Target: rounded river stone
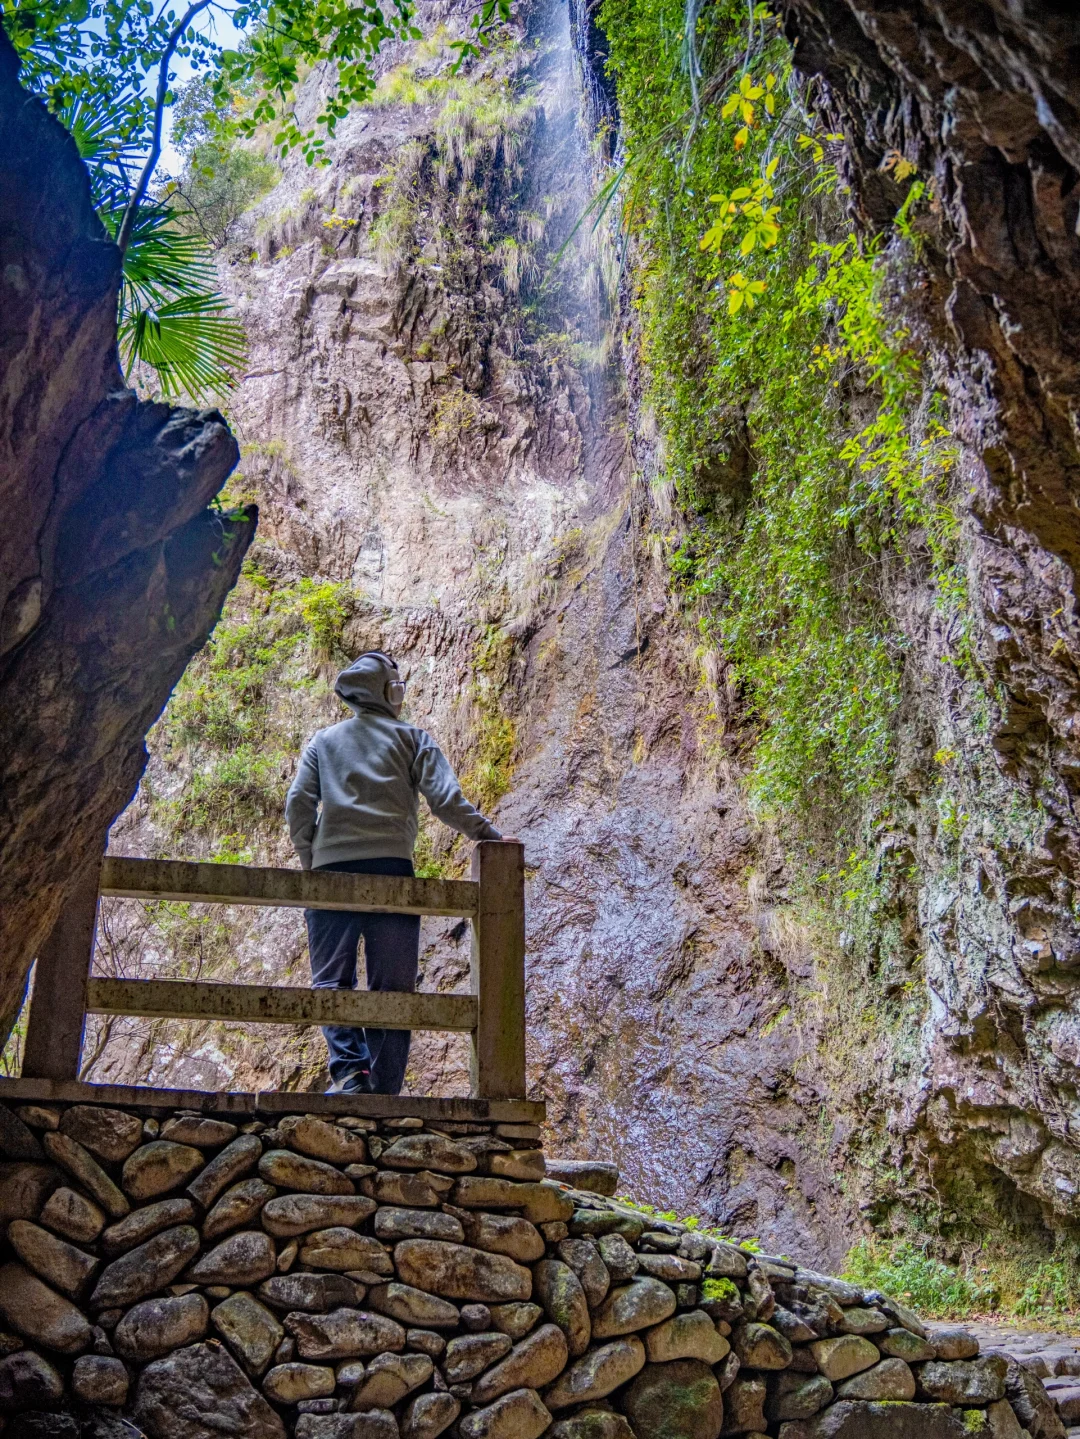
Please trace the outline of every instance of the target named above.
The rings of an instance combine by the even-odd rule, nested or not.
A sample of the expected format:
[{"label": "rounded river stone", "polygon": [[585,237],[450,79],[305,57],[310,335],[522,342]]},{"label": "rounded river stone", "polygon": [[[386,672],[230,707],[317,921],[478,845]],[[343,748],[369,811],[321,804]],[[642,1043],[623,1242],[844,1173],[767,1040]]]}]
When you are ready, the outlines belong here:
[{"label": "rounded river stone", "polygon": [[264,1205],[277,1194],[276,1188],[257,1178],[250,1178],[233,1185],[216,1203],[207,1216],[201,1229],[204,1240],[211,1240],[229,1231],[249,1224],[259,1216]]},{"label": "rounded river stone", "polygon": [[189,1271],[191,1280],[195,1283],[213,1285],[250,1285],[266,1279],[275,1273],[277,1259],[275,1247],[270,1237],[261,1231],[242,1231],[223,1240],[196,1262]]},{"label": "rounded river stone", "polygon": [[58,1125],[60,1132],[77,1142],[100,1159],[110,1163],[122,1163],[140,1143],[142,1136],[142,1123],[137,1117],[119,1109],[77,1105],[65,1110]]},{"label": "rounded river stone", "polygon": [[453,1175],[469,1173],[477,1168],[477,1159],[469,1150],[438,1134],[425,1133],[414,1135],[406,1135],[394,1140],[380,1156],[379,1163],[390,1169],[426,1170]]},{"label": "rounded river stone", "polygon": [[405,1329],[396,1322],[384,1316],[352,1308],[341,1308],[324,1315],[291,1313],[286,1316],[283,1327],[296,1341],[300,1359],[323,1362],[365,1357],[388,1351],[398,1352],[405,1346]]},{"label": "rounded river stone", "polygon": [[226,1146],[187,1186],[187,1192],[204,1210],[208,1210],[214,1202],[227,1187],[250,1171],[258,1161],[263,1149],[261,1140],[256,1135],[240,1135]]},{"label": "rounded river stone", "polygon": [[86,1317],[69,1301],[56,1293],[20,1264],[8,1263],[0,1266],[0,1314],[10,1327],[31,1341],[62,1354],[77,1354],[89,1347],[93,1337],[93,1331]]},{"label": "rounded river stone", "polygon": [[370,1308],[403,1324],[424,1329],[442,1329],[459,1327],[460,1314],[456,1306],[445,1300],[409,1285],[390,1283],[370,1288],[366,1301]]},{"label": "rounded river stone", "polygon": [[443,1392],[420,1394],[405,1407],[401,1422],[401,1439],[435,1439],[447,1429],[459,1415],[461,1407],[460,1401],[450,1394]]},{"label": "rounded river stone", "polygon": [[92,1243],[100,1234],[106,1223],[106,1216],[96,1204],[66,1186],[61,1186],[51,1195],[40,1215],[40,1222],[48,1228],[78,1243]]},{"label": "rounded river stone", "polygon": [[175,1226],[188,1224],[196,1218],[196,1210],[191,1201],[182,1197],[156,1202],[133,1212],[124,1219],[106,1229],[101,1237],[101,1246],[105,1254],[110,1257],[123,1253],[143,1243],[156,1234]]},{"label": "rounded river stone", "polygon": [[261,1221],[264,1228],[276,1237],[294,1237],[320,1229],[339,1226],[356,1226],[376,1210],[375,1202],[364,1196],[319,1196],[307,1194],[287,1194],[269,1200],[263,1207]]},{"label": "rounded river stone", "polygon": [[649,1362],[657,1363],[686,1358],[694,1358],[711,1365],[718,1363],[730,1352],[729,1341],[719,1333],[710,1317],[701,1310],[691,1310],[674,1316],[649,1331],[644,1337]]},{"label": "rounded river stone", "polygon": [[122,1177],[123,1190],[132,1198],[140,1201],[155,1198],[181,1187],[203,1167],[205,1159],[201,1151],[193,1147],[164,1140],[155,1140],[136,1149],[124,1163]]},{"label": "rounded river stone", "polygon": [[718,1439],[723,1425],[724,1404],[717,1380],[710,1367],[698,1360],[688,1359],[662,1364],[647,1364],[633,1381],[622,1398],[620,1406],[629,1420],[637,1439]]},{"label": "rounded river stone", "polygon": [[318,1195],[355,1195],[354,1182],[331,1165],[319,1160],[294,1154],[285,1149],[273,1149],[262,1155],[258,1165],[260,1175],[266,1182],[282,1188]]},{"label": "rounded river stone", "polygon": [[450,1384],[470,1381],[509,1352],[511,1345],[510,1336],[494,1331],[487,1333],[467,1334],[451,1340],[447,1346],[442,1366],[443,1374]]},{"label": "rounded river stone", "polygon": [[530,1299],[532,1290],[532,1274],[507,1256],[491,1254],[460,1245],[424,1239],[411,1239],[400,1242],[394,1250],[394,1262],[399,1278],[402,1282],[447,1298],[485,1302],[504,1302]]},{"label": "rounded river stone", "polygon": [[259,1286],[258,1297],[278,1310],[286,1312],[296,1311],[316,1313],[326,1313],[335,1308],[354,1306],[357,1301],[357,1288],[353,1281],[340,1274],[317,1274],[298,1273],[271,1277]]},{"label": "rounded river stone", "polygon": [[598,1339],[618,1336],[653,1326],[670,1317],[676,1309],[676,1294],[662,1281],[648,1277],[634,1279],[626,1285],[614,1289],[592,1317],[592,1335]]},{"label": "rounded river stone", "polygon": [[286,1116],[276,1126],[284,1144],[310,1157],[338,1165],[367,1162],[367,1149],[363,1136],[339,1125],[315,1116]]},{"label": "rounded river stone", "polygon": [[113,1344],[121,1357],[145,1363],[200,1339],[206,1334],[209,1315],[207,1302],[198,1292],[183,1295],[154,1298],[135,1305],[127,1311],[113,1332]]},{"label": "rounded river stone", "polygon": [[31,1350],[18,1350],[0,1361],[0,1414],[19,1409],[52,1409],[63,1397],[63,1381],[59,1374],[47,1360]]},{"label": "rounded river stone", "polygon": [[236,1124],[197,1115],[181,1115],[168,1120],[162,1128],[160,1134],[160,1139],[201,1148],[218,1149],[237,1137],[238,1130]]},{"label": "rounded river stone", "polygon": [[467,1415],[459,1424],[460,1439],[539,1439],[551,1423],[551,1415],[534,1390],[520,1389],[502,1397],[492,1404]]},{"label": "rounded river stone", "polygon": [[645,1363],[645,1347],[636,1334],[590,1350],[567,1369],[544,1394],[545,1402],[552,1411],[572,1405],[605,1398],[640,1372]]},{"label": "rounded river stone", "polygon": [[99,1265],[99,1261],[79,1248],[60,1239],[37,1225],[25,1220],[13,1220],[8,1227],[8,1239],[19,1258],[42,1279],[72,1298],[76,1297],[85,1286]]},{"label": "rounded river stone", "polygon": [[506,1356],[481,1375],[473,1387],[471,1399],[474,1405],[488,1404],[513,1389],[528,1388],[539,1390],[551,1383],[564,1371],[569,1358],[566,1336],[558,1326],[550,1323],[543,1326],[514,1347]]},{"label": "rounded river stone", "polygon": [[289,1362],[272,1367],[262,1381],[263,1392],[274,1402],[284,1405],[294,1405],[301,1401],[332,1396],[336,1386],[335,1371],[327,1366],[319,1366],[298,1362]]},{"label": "rounded river stone", "polygon": [[465,1242],[465,1233],[461,1221],[449,1214],[392,1206],[379,1207],[375,1217],[374,1226],[376,1237],[391,1242],[408,1238],[427,1238],[459,1243]]},{"label": "rounded river stone", "polygon": [[211,1316],[212,1324],[236,1355],[249,1376],[261,1375],[270,1364],[284,1336],[284,1330],[272,1312],[247,1293],[241,1292],[231,1296],[213,1309]]},{"label": "rounded river stone", "polygon": [[326,1269],[341,1272],[364,1270],[376,1274],[389,1276],[393,1274],[393,1263],[390,1256],[378,1240],[366,1235],[360,1235],[350,1228],[338,1226],[316,1231],[306,1236],[299,1251],[299,1263],[317,1269]]},{"label": "rounded river stone", "polygon": [[533,1272],[536,1296],[547,1315],[566,1335],[571,1358],[585,1353],[592,1333],[587,1299],[578,1277],[568,1265],[558,1260],[545,1260],[536,1265]]},{"label": "rounded river stone", "polygon": [[155,1235],[145,1243],[133,1248],[107,1266],[101,1275],[91,1297],[91,1305],[96,1308],[109,1308],[125,1306],[144,1298],[172,1282],[199,1250],[200,1244],[198,1232],[193,1226],[183,1225]]}]

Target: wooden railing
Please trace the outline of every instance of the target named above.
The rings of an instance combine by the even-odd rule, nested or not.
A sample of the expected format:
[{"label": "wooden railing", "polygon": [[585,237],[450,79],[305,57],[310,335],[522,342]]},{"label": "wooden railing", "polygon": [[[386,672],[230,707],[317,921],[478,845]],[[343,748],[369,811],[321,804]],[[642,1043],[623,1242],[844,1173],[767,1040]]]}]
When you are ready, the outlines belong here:
[{"label": "wooden railing", "polygon": [[[107,856],[84,874],[37,959],[22,1067],[23,1078],[69,1080],[78,1078],[86,1013],[302,1025],[325,1024],[468,1032],[472,1038],[471,1092],[479,1099],[525,1098],[524,996],[524,874],[522,846],[516,842],[482,841],[475,846],[470,880],[419,879]],[[137,899],[456,916],[472,921],[471,994],[440,994],[356,991],[146,979],[110,979],[91,975],[99,895]]]}]

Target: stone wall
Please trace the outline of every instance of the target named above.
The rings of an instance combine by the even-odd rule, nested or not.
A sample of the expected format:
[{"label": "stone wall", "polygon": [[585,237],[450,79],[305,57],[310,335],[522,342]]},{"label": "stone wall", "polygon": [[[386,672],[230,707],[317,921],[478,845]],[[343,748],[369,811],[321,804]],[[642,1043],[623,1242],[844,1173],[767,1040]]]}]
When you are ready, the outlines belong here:
[{"label": "stone wall", "polygon": [[[236,1096],[223,1096],[231,1116],[153,1104],[152,1094],[138,1105],[16,1103],[0,1107],[0,1215],[6,1237],[0,1265],[0,1430],[9,1439],[436,1439],[709,1439],[740,1434],[788,1439],[965,1439],[1062,1439],[1064,1429],[1035,1374],[956,1329],[932,1334],[901,1303],[547,1177],[539,1128],[533,1124],[295,1112],[268,1119],[236,1113]],[[575,1180],[613,1189],[611,1168],[582,1165]]]}]

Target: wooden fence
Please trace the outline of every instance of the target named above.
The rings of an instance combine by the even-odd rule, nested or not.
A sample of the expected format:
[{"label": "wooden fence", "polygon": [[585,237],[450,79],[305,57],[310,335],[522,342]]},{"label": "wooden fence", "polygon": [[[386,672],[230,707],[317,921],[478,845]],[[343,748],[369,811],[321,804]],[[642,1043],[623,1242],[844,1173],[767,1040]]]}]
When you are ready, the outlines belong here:
[{"label": "wooden fence", "polygon": [[[524,989],[524,871],[522,846],[516,842],[482,841],[475,846],[470,880],[420,879],[108,856],[83,877],[38,956],[22,1066],[23,1078],[64,1081],[78,1079],[86,1013],[302,1025],[325,1024],[468,1032],[472,1039],[471,1092],[476,1099],[525,1099]],[[366,911],[460,917],[472,922],[471,993],[447,994],[356,991],[146,979],[109,979],[91,973],[99,895],[137,899]]]}]

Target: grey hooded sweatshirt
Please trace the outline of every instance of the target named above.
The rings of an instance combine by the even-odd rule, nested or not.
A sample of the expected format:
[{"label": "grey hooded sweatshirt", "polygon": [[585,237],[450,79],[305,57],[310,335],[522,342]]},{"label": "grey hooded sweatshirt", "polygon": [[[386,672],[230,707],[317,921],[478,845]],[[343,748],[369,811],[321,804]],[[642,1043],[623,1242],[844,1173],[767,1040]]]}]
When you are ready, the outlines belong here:
[{"label": "grey hooded sweatshirt", "polygon": [[385,697],[386,681],[399,677],[381,655],[363,655],[338,676],[334,690],[354,711],[356,716],[318,732],[304,750],[286,801],[286,815],[292,841],[304,869],[345,861],[384,857],[411,859],[418,832],[419,795],[423,795],[435,816],[472,840],[501,839],[501,835],[465,797],[450,764],[428,733],[399,719]]}]

